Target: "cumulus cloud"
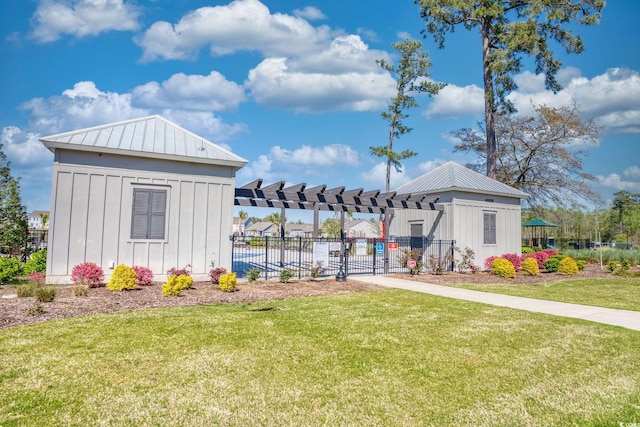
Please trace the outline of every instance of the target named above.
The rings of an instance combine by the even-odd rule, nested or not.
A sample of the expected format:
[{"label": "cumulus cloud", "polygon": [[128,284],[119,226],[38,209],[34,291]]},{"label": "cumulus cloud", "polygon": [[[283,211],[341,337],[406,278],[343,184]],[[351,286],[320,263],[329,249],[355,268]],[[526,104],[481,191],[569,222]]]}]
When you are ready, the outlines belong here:
[{"label": "cumulus cloud", "polygon": [[600,185],[611,188],[617,191],[624,190],[632,192],[640,192],[640,167],[636,166],[632,166],[625,169],[621,174],[613,173],[606,176],[598,176],[596,177]]},{"label": "cumulus cloud", "polygon": [[88,36],[95,36],[101,33],[111,31],[132,31],[138,29],[138,23],[139,9],[131,3],[125,3],[125,0],[41,0],[32,18],[33,30],[29,36],[41,43],[46,43],[56,41],[64,34],[80,38]]},{"label": "cumulus cloud", "polygon": [[18,167],[18,168],[43,165],[51,162],[53,155],[38,139],[38,135],[30,132],[26,132],[15,126],[8,126],[3,128],[0,134],[0,142],[3,146],[3,149],[12,167]]},{"label": "cumulus cloud", "polygon": [[[234,83],[227,82],[216,73],[207,76],[194,76],[176,75],[161,84],[153,82],[135,88],[132,94],[101,91],[92,81],[77,82],[73,88],[63,91],[62,95],[45,98],[35,98],[22,104],[20,108],[30,111],[30,132],[40,135],[52,134],[155,114],[159,114],[216,143],[222,144],[236,134],[247,130],[245,124],[227,124],[213,114],[214,107],[235,108],[239,100],[231,100],[235,90],[241,99],[242,88]],[[213,82],[224,88],[221,97],[203,101],[202,93],[206,94]],[[151,99],[149,88],[156,88],[159,100]]]},{"label": "cumulus cloud", "polygon": [[277,13],[272,14],[266,6],[258,0],[237,0],[225,6],[203,7],[191,12],[183,17],[175,25],[165,21],[156,22],[135,41],[143,50],[142,62],[160,59],[193,59],[203,47],[208,46],[213,55],[223,55],[242,50],[257,51],[269,56],[288,56],[298,54],[311,50],[320,42],[328,39],[330,34],[327,26],[314,27],[301,17]]},{"label": "cumulus cloud", "polygon": [[181,73],[175,74],[161,83],[155,82],[149,82],[132,89],[133,101],[136,105],[147,107],[164,108],[170,107],[191,110],[227,111],[236,109],[238,105],[246,99],[243,87],[234,82],[226,80],[224,76],[215,70],[208,75],[188,75]]},{"label": "cumulus cloud", "polygon": [[332,144],[327,146],[313,147],[305,145],[295,149],[288,149],[277,146],[272,147],[268,154],[261,155],[238,172],[239,181],[250,181],[261,178],[267,181],[289,179],[296,183],[310,177],[325,176],[329,170],[347,167],[357,167],[359,163],[358,153],[350,147],[342,144]]},{"label": "cumulus cloud", "polygon": [[469,115],[475,116],[484,113],[484,89],[475,85],[470,85],[462,87],[453,85],[448,85],[442,89],[438,93],[429,104],[423,114],[427,119],[458,118],[462,116]]},{"label": "cumulus cloud", "polygon": [[384,107],[389,96],[393,91],[394,81],[389,75],[372,72],[364,73],[348,72],[337,74],[328,74],[316,72],[296,71],[290,69],[288,60],[284,58],[269,58],[250,71],[246,86],[257,103],[269,107],[290,109],[300,112],[314,112],[331,110],[374,111]]},{"label": "cumulus cloud", "polygon": [[323,20],[327,18],[321,10],[315,7],[311,6],[306,7],[301,9],[295,9],[293,12],[294,15],[308,20]]},{"label": "cumulus cloud", "polygon": [[[359,175],[359,178],[365,182],[369,183],[374,188],[378,188],[382,190],[386,187],[386,162],[382,162],[377,164],[369,170]],[[410,181],[412,178],[407,175],[404,168],[401,168],[400,172],[397,172],[393,166],[390,172],[390,186],[391,190],[398,187],[403,184]]]}]

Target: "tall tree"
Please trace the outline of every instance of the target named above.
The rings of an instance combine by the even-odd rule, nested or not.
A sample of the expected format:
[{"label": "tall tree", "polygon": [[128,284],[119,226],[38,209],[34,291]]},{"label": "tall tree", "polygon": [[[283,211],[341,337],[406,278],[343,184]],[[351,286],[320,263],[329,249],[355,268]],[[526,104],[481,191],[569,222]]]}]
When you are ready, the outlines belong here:
[{"label": "tall tree", "polygon": [[240,234],[244,235],[245,230],[244,228],[248,217],[248,213],[246,211],[240,210],[238,213],[241,223],[240,226]]},{"label": "tall tree", "polygon": [[376,61],[379,66],[394,75],[396,80],[396,94],[391,100],[386,111],[380,114],[389,124],[389,130],[387,146],[370,147],[370,154],[386,159],[386,192],[390,192],[390,178],[391,164],[399,173],[402,167],[401,160],[413,157],[418,154],[410,150],[399,152],[393,151],[393,140],[413,130],[402,122],[410,116],[405,111],[411,108],[416,108],[420,106],[410,93],[425,93],[431,96],[436,94],[445,84],[432,82],[426,79],[430,76],[429,69],[432,65],[428,52],[422,50],[422,42],[407,39],[391,45],[399,52],[401,57],[397,66],[389,63],[383,59]]},{"label": "tall tree", "polygon": [[16,248],[20,247],[26,240],[28,229],[26,210],[21,201],[19,181],[11,175],[10,168],[10,163],[7,159],[3,151],[3,146],[0,142],[0,252],[5,252],[17,254]]},{"label": "tall tree", "polygon": [[[575,146],[592,144],[597,141],[600,128],[593,119],[582,119],[579,109],[574,105],[554,109],[544,105],[534,106],[533,115],[517,117],[507,114],[498,115],[495,125],[497,132],[497,158],[496,179],[528,194],[527,204],[532,207],[550,204],[562,207],[582,205],[585,200],[597,200],[597,194],[587,184],[595,179],[591,174],[582,173],[582,159],[586,153]],[[456,151],[475,152],[484,162],[469,166],[480,170],[488,160],[487,147],[481,134],[469,128],[465,128],[450,133],[461,142],[454,147]],[[484,132],[483,124],[479,123],[480,131]]]},{"label": "tall tree", "polygon": [[615,193],[611,205],[609,220],[607,226],[607,237],[613,240],[628,242],[630,241],[634,242],[640,230],[640,194],[633,194],[626,190],[622,190]]},{"label": "tall tree", "polygon": [[487,168],[487,176],[495,179],[497,175],[497,161],[495,120],[497,112],[514,112],[514,107],[505,97],[517,87],[512,76],[522,70],[522,56],[535,56],[536,74],[545,73],[545,86],[557,93],[562,88],[555,77],[562,64],[556,57],[548,44],[549,40],[555,40],[569,53],[580,53],[585,49],[581,39],[567,28],[573,23],[590,25],[599,23],[601,11],[605,4],[604,0],[413,0],[419,5],[421,17],[426,21],[426,29],[422,32],[432,34],[440,49],[444,47],[445,35],[461,25],[468,30],[478,29],[481,40],[485,108]]}]

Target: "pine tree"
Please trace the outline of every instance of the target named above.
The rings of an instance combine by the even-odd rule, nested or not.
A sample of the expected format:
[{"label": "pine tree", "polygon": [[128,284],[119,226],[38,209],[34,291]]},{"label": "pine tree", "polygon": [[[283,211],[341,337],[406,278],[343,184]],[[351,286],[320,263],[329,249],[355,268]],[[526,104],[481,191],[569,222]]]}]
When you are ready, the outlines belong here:
[{"label": "pine tree", "polygon": [[20,192],[19,180],[12,176],[10,170],[10,163],[7,159],[3,149],[3,145],[0,143],[0,252],[4,253],[8,253],[16,255],[20,253],[20,248],[24,243],[26,239],[28,230],[26,210],[21,201]]}]

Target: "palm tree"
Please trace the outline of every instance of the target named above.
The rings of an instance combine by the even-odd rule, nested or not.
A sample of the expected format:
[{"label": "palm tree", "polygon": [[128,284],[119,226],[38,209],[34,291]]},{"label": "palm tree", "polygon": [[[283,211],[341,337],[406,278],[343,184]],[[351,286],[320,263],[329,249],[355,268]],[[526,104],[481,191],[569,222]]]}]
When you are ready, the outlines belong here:
[{"label": "palm tree", "polygon": [[49,215],[46,213],[39,213],[39,216],[41,220],[41,227],[43,231],[46,230],[47,230],[47,224],[49,220]]},{"label": "palm tree", "polygon": [[248,213],[242,210],[241,209],[238,213],[238,215],[241,221],[240,227],[240,231],[239,229],[241,235],[244,235],[244,228],[246,221],[248,217]]}]

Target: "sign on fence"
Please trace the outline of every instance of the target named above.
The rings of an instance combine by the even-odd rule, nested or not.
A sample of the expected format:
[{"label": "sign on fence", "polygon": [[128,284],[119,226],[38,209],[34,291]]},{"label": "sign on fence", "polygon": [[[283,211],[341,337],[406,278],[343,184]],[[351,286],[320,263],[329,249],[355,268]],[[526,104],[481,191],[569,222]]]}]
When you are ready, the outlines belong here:
[{"label": "sign on fence", "polygon": [[356,242],[356,256],[366,256],[367,254],[367,239],[357,239]]},{"label": "sign on fence", "polygon": [[323,266],[329,266],[329,242],[319,242],[317,241],[313,243],[313,263],[315,267],[319,262]]},{"label": "sign on fence", "polygon": [[390,242],[388,243],[389,249],[389,251],[398,251],[398,243],[396,242]]},{"label": "sign on fence", "polygon": [[384,242],[377,242],[376,245],[376,254],[379,255],[383,255],[384,253]]}]

